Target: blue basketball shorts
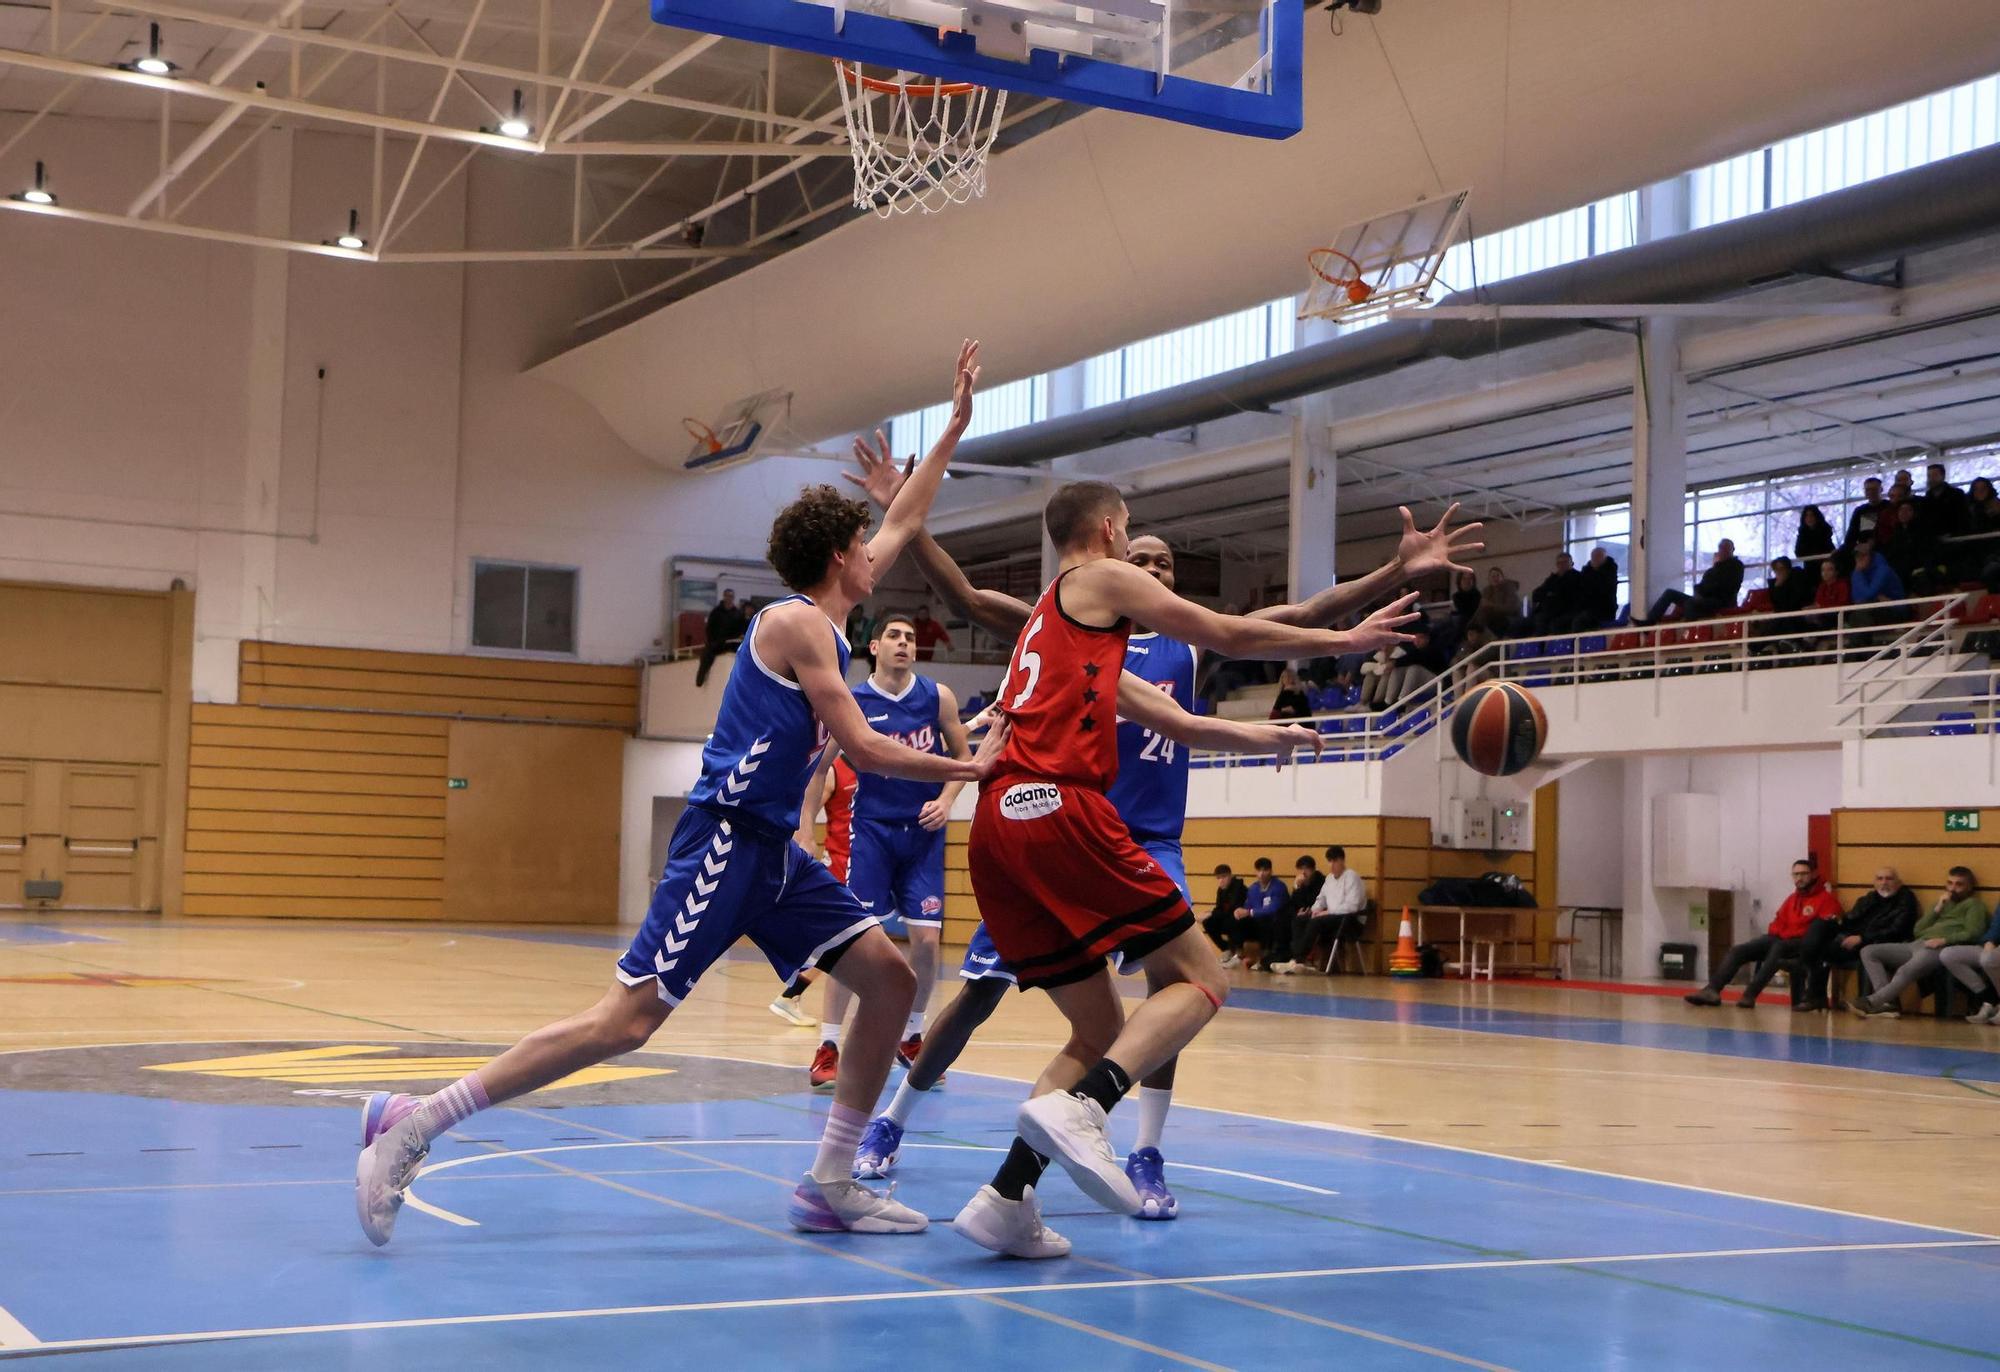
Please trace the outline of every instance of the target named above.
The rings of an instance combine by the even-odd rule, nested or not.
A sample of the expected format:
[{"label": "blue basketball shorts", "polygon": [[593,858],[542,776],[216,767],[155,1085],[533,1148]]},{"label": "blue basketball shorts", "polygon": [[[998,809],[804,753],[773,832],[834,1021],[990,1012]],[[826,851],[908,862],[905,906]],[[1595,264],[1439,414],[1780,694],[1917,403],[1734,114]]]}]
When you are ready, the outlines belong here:
[{"label": "blue basketball shorts", "polygon": [[960,971],[960,978],[970,981],[992,978],[1018,984],[1017,978],[1001,957],[982,921],[976,928],[969,942]]},{"label": "blue basketball shorts", "polygon": [[877,922],[830,871],[788,837],[762,832],[691,805],[676,824],[662,878],[655,888],[646,920],[616,967],[617,979],[631,987],[654,979],[661,999],[677,1007],[708,968],[745,935],[762,951],[781,980],[788,983],[801,969],[844,947]]},{"label": "blue basketball shorts", "polygon": [[[1140,847],[1157,862],[1192,905],[1192,899],[1188,888],[1182,842],[1181,838],[1141,838],[1134,836]],[[1121,974],[1135,974],[1140,970],[1135,964],[1128,972],[1122,954],[1114,952],[1111,956],[1112,966]]]},{"label": "blue basketball shorts", "polygon": [[848,886],[865,910],[879,917],[899,912],[906,924],[936,928],[941,927],[944,886],[945,829],[927,830],[915,823],[854,818],[848,869]]}]

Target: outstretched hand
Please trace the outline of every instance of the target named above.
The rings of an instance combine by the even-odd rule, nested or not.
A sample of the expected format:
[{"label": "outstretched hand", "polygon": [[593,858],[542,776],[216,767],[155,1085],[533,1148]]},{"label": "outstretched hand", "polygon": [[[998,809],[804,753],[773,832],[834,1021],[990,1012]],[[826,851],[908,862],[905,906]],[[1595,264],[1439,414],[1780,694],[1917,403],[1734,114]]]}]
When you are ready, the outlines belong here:
[{"label": "outstretched hand", "polygon": [[1315,761],[1321,756],[1324,748],[1324,739],[1317,729],[1299,725],[1288,724],[1259,726],[1273,734],[1272,745],[1269,750],[1273,753],[1276,767],[1280,770],[1290,761],[1295,750],[1311,747]]},{"label": "outstretched hand", "polygon": [[1484,543],[1477,538],[1484,528],[1482,523],[1474,522],[1454,528],[1448,527],[1461,506],[1454,501],[1435,527],[1427,532],[1418,529],[1408,507],[1399,507],[1403,528],[1397,550],[1404,576],[1411,577],[1442,571],[1455,572],[1472,570],[1455,560],[1483,551]]},{"label": "outstretched hand", "polygon": [[982,724],[991,723],[972,760],[977,770],[977,779],[983,783],[992,773],[1011,734],[1012,725],[996,703],[969,721],[966,726],[969,733],[977,730]]},{"label": "outstretched hand", "polygon": [[854,454],[861,473],[842,472],[843,479],[863,490],[872,502],[884,510],[890,506],[914,466],[914,456],[900,469],[892,456],[886,435],[879,428],[875,433],[876,446],[872,448],[865,436],[857,436],[854,441]]},{"label": "outstretched hand", "polygon": [[1421,612],[1413,608],[1418,596],[1415,591],[1398,598],[1369,616],[1349,634],[1345,652],[1362,652],[1412,642],[1413,635],[1400,631],[1402,627],[1421,619]]},{"label": "outstretched hand", "polygon": [[964,340],[958,357],[953,387],[952,410],[948,428],[952,437],[962,436],[971,421],[972,411],[972,396],[980,371],[977,361],[979,345],[978,340]]}]

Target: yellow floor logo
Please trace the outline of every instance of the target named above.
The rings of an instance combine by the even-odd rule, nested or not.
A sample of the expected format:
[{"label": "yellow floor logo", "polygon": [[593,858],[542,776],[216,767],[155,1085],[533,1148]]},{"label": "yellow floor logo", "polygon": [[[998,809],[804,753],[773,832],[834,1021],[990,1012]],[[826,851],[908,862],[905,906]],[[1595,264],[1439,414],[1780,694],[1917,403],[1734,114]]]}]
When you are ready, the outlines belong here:
[{"label": "yellow floor logo", "polygon": [[[148,1065],[144,1070],[285,1082],[327,1087],[414,1082],[455,1080],[490,1062],[490,1055],[466,1056],[401,1055],[400,1050],[379,1045],[350,1045],[281,1051],[186,1062]],[[613,1065],[590,1066],[543,1089],[550,1090],[668,1075],[675,1069]]]}]

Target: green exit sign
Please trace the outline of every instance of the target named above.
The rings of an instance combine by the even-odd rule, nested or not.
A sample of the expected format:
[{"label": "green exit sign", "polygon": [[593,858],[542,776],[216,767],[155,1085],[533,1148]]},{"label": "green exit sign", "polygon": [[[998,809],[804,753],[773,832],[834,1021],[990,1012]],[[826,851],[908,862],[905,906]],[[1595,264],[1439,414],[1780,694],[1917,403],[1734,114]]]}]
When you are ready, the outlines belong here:
[{"label": "green exit sign", "polygon": [[[467,778],[459,777],[449,777],[447,781],[448,790],[464,790],[468,788],[469,782]],[[1976,813],[1973,817],[1974,822],[1970,827],[1977,828]],[[1947,827],[1952,827],[1948,816]]]},{"label": "green exit sign", "polygon": [[1976,832],[1980,830],[1981,811],[1976,810],[1946,810],[1944,814],[1944,832]]}]

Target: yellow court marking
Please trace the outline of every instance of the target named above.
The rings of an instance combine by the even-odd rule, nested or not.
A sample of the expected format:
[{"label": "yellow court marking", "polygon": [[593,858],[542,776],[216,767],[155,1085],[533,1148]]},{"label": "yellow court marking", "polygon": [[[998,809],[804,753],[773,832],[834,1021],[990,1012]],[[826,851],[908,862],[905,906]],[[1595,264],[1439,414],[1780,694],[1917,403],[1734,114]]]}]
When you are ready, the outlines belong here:
[{"label": "yellow court marking", "polygon": [[[398,1056],[398,1050],[377,1045],[345,1045],[148,1065],[145,1070],[321,1085],[381,1082],[450,1081],[471,1073],[491,1061],[491,1055],[451,1056]],[[548,1090],[668,1075],[677,1069],[606,1064],[585,1068],[542,1089]]]}]

